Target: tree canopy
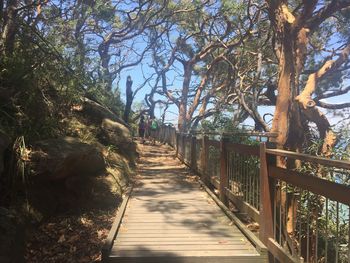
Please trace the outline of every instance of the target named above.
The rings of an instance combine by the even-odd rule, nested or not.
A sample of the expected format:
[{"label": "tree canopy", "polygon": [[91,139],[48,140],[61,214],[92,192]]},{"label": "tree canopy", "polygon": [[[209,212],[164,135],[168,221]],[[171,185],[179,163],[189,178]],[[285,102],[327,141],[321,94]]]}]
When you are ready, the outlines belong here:
[{"label": "tree canopy", "polygon": [[[1,81],[15,92],[27,93],[23,80],[32,81],[34,85],[45,85],[57,91],[70,90],[72,99],[78,92],[99,100],[121,115],[125,109],[119,93],[124,93],[124,83],[120,83],[121,78],[131,75],[136,66],[147,67],[139,84],[134,82],[134,93],[128,93],[127,112],[131,110],[131,104],[137,93],[141,91],[145,94],[143,111],[154,117],[156,104],[165,109],[174,108],[178,116],[177,124],[180,131],[198,129],[203,121],[223,119],[214,116],[229,117],[235,126],[249,119],[253,121],[255,130],[278,132],[277,142],[280,147],[292,149],[301,149],[305,143],[315,136],[324,141],[322,153],[326,154],[336,143],[336,135],[329,119],[331,115],[349,119],[350,102],[334,103],[332,99],[341,96],[348,98],[350,89],[349,74],[350,33],[349,0],[322,0],[303,1],[299,0],[213,1],[158,1],[154,0],[140,1],[129,0],[91,1],[72,0],[68,1],[32,1],[6,0],[0,4],[1,52]],[[260,109],[268,105],[272,111],[267,114]],[[140,112],[134,111],[130,113],[137,117]]]}]

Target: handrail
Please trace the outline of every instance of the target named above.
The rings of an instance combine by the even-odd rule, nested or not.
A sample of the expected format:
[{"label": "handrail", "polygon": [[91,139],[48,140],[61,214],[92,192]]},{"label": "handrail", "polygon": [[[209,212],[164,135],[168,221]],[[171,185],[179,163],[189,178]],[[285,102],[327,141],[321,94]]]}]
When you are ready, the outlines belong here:
[{"label": "handrail", "polygon": [[177,133],[184,134],[195,135],[199,134],[198,135],[204,134],[205,135],[213,135],[230,136],[234,136],[232,135],[239,136],[248,136],[267,137],[277,137],[278,135],[278,133],[270,132],[253,132],[255,131],[249,132],[250,131],[244,132],[224,132],[206,131],[197,131],[181,132],[177,131]]},{"label": "handrail", "polygon": [[350,169],[350,161],[340,160],[331,159],[323,157],[314,156],[306,154],[293,152],[284,150],[276,149],[266,149],[266,154],[271,154],[277,156],[289,157],[290,158],[299,160],[304,161],[314,162],[318,164],[329,166],[333,166],[339,168]]},{"label": "handrail", "polygon": [[[337,217],[332,219],[339,225],[339,204],[349,206],[349,218],[350,216],[350,187],[339,183],[339,176],[350,174],[350,161],[329,159],[327,158],[277,149],[266,149],[266,143],[260,143],[260,147],[256,145],[248,145],[230,142],[228,136],[257,136],[274,137],[276,133],[237,133],[202,132],[182,133],[176,132],[174,128],[166,128],[173,131],[166,136],[165,141],[172,141],[179,159],[200,175],[202,181],[216,190],[221,202],[228,206],[230,201],[239,209],[254,219],[260,222],[260,238],[269,249],[273,256],[281,262],[297,262],[313,260],[309,253],[316,253],[315,257],[317,258],[317,249],[309,252],[310,244],[310,228],[316,227],[310,220],[315,220],[318,228],[318,214],[323,211],[307,211],[311,196],[322,197],[319,202],[325,202],[326,220],[331,220],[328,211],[330,206],[327,202],[335,202]],[[315,176],[292,169],[276,167],[275,161],[278,156],[313,164],[309,166],[321,173],[327,173],[336,175],[334,181]],[[299,213],[298,217],[292,219],[302,225],[307,225],[305,232],[292,232],[301,230],[290,230],[296,222],[292,223],[287,231],[287,221],[296,215],[289,215],[290,210],[294,213]],[[298,248],[299,254],[292,251],[293,247],[290,240],[291,235],[299,235],[301,239],[308,239],[299,241]],[[221,135],[219,140],[208,139],[210,135]],[[301,242],[304,242],[308,252],[301,252]],[[294,202],[294,207],[288,207],[289,202]],[[324,166],[332,167],[335,169],[324,169]],[[350,230],[348,225],[349,236],[347,240],[350,240]],[[311,233],[318,233],[314,228]],[[310,217],[311,212],[316,214]],[[350,254],[350,241],[348,248]],[[295,197],[301,199],[296,201]],[[335,246],[338,242],[336,238]],[[289,247],[288,252],[285,247]]]},{"label": "handrail", "polygon": [[324,179],[306,174],[277,167],[273,166],[269,166],[269,177],[278,179],[303,189],[336,201],[340,202],[344,204],[350,205],[350,187]]}]

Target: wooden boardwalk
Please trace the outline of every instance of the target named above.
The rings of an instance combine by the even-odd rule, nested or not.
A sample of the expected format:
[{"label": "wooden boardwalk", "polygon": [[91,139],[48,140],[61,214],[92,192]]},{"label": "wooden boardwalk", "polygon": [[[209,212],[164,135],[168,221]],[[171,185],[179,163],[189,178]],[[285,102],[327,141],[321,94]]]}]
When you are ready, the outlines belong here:
[{"label": "wooden boardwalk", "polygon": [[114,241],[106,261],[111,262],[148,262],[152,263],[165,262],[193,263],[200,262],[267,262],[266,253],[258,253],[259,250],[222,211],[197,181],[195,177],[190,175],[188,169],[177,160],[172,149],[165,146],[153,146],[141,145],[142,155],[139,164],[137,181],[128,201],[125,205],[125,209],[112,230],[117,232],[113,234]]}]

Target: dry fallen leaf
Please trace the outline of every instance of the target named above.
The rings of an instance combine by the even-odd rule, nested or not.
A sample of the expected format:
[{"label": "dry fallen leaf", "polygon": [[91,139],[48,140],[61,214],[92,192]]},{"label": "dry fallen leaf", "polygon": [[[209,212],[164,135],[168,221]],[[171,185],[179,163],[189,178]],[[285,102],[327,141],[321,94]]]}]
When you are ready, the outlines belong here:
[{"label": "dry fallen leaf", "polygon": [[60,243],[62,243],[66,241],[64,234],[62,234],[58,240],[57,242]]}]

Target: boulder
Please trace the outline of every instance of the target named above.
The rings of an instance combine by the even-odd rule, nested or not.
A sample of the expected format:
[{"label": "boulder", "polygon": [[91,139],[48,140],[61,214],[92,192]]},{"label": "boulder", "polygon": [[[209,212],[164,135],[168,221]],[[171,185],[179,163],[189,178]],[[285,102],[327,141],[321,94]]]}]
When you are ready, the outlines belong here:
[{"label": "boulder", "polygon": [[46,178],[50,180],[56,180],[74,177],[96,176],[105,171],[105,162],[102,153],[95,147],[85,143],[80,142],[78,139],[70,137],[66,137],[64,138],[43,140],[35,143],[31,152],[30,157],[31,168],[36,175],[44,176]]},{"label": "boulder", "polygon": [[126,123],[114,113],[107,108],[100,104],[87,98],[84,98],[82,108],[81,106],[80,112],[86,117],[90,120],[92,120],[95,124],[100,125],[104,119],[109,119],[113,121],[117,122],[124,126],[124,127],[129,128],[129,125]]},{"label": "boulder", "polygon": [[5,151],[8,147],[10,144],[10,139],[5,133],[0,130],[0,177],[4,169],[4,155]]},{"label": "boulder", "polygon": [[119,152],[133,162],[136,152],[136,145],[133,141],[129,125],[127,124],[115,114],[105,107],[98,103],[94,101],[84,97],[83,103],[81,107],[74,107],[74,110],[82,115],[85,120],[83,121],[85,125],[91,125],[92,122],[94,126],[97,126],[97,138],[103,145],[108,146],[113,146],[120,150]]},{"label": "boulder", "polygon": [[119,152],[125,156],[130,157],[128,158],[133,158],[133,156],[136,152],[136,146],[128,128],[118,122],[113,121],[109,119],[103,119],[101,126],[101,133],[99,138],[103,144],[108,145],[113,145],[117,147],[120,151]]}]

